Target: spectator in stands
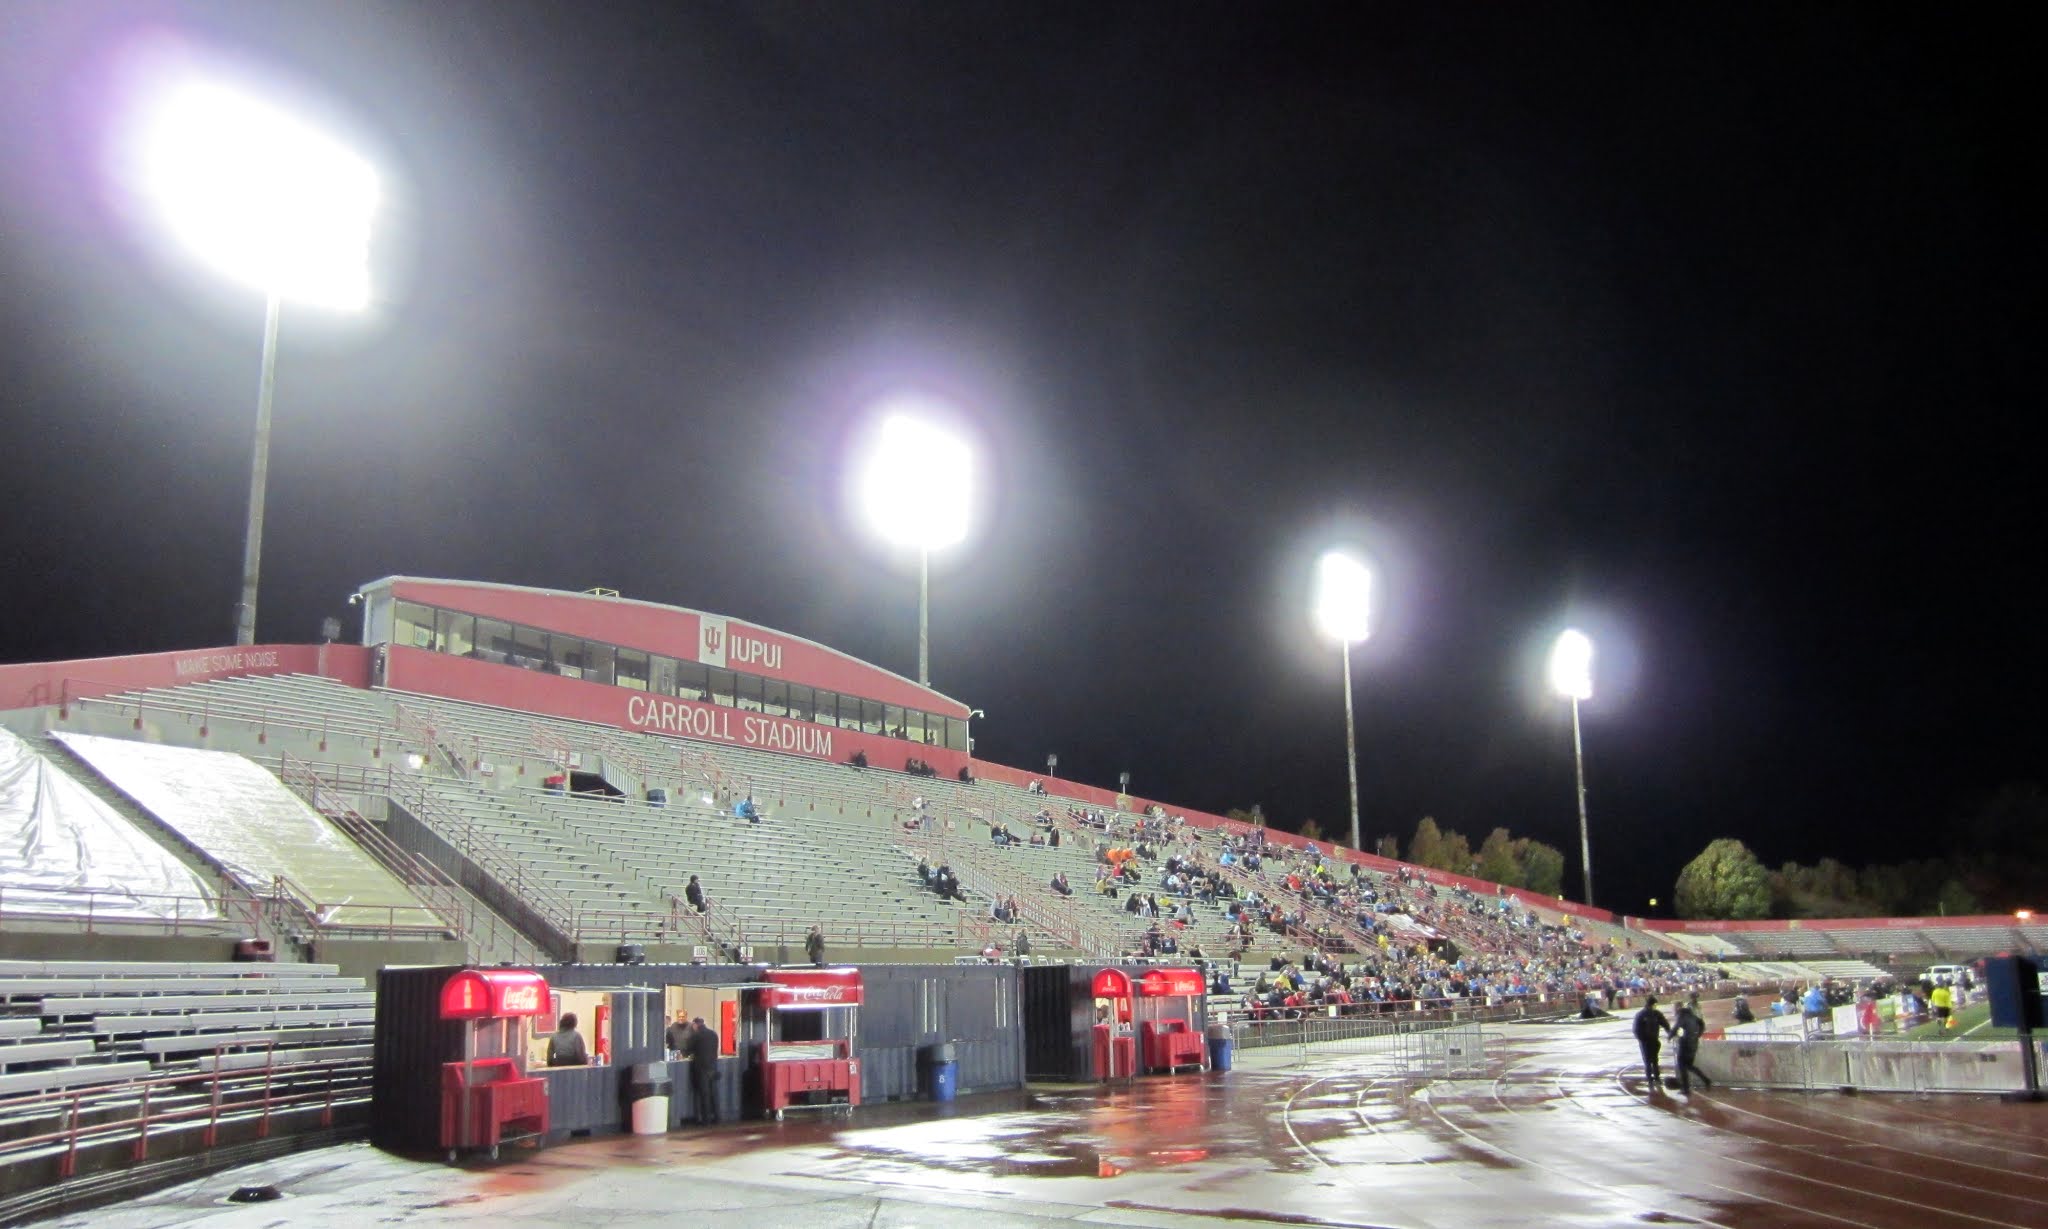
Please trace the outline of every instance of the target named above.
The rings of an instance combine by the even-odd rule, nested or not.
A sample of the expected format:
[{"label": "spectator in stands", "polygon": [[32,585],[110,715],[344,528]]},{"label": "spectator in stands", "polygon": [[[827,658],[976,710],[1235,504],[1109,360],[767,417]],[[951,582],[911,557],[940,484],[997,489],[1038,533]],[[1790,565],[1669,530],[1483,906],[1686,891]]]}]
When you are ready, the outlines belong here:
[{"label": "spectator in stands", "polygon": [[707,1025],[701,1016],[693,1019],[689,1040],[688,1057],[691,1064],[690,1081],[697,1123],[701,1125],[716,1124],[720,1118],[717,1100],[717,1082],[720,1041],[719,1034]]},{"label": "spectator in stands", "polygon": [[1055,873],[1050,883],[1051,890],[1062,896],[1071,896],[1073,892],[1063,871]]},{"label": "spectator in stands", "polygon": [[575,1013],[565,1013],[559,1020],[557,1029],[548,1042],[545,1058],[546,1067],[559,1067],[587,1066],[589,1061],[584,1039],[577,1030],[578,1018]]},{"label": "spectator in stands", "polygon": [[1733,1017],[1734,1023],[1741,1024],[1752,1023],[1755,1019],[1753,1010],[1746,996],[1738,994],[1733,1002]]},{"label": "spectator in stands", "polygon": [[868,765],[868,760],[864,751],[857,749],[849,759],[848,764],[858,770],[864,770]]},{"label": "spectator in stands", "polygon": [[963,765],[959,771],[958,778],[962,783],[972,784],[974,780],[968,767]]},{"label": "spectator in stands", "polygon": [[697,875],[692,874],[687,883],[684,895],[687,902],[697,913],[702,914],[706,911],[708,904],[705,893]]},{"label": "spectator in stands", "polygon": [[810,927],[805,940],[805,948],[807,957],[814,966],[823,966],[825,962],[825,944],[821,924],[815,924]]},{"label": "spectator in stands", "polygon": [[1046,791],[1041,780],[1034,778],[1026,785],[1027,793],[1035,795],[1044,795]]}]

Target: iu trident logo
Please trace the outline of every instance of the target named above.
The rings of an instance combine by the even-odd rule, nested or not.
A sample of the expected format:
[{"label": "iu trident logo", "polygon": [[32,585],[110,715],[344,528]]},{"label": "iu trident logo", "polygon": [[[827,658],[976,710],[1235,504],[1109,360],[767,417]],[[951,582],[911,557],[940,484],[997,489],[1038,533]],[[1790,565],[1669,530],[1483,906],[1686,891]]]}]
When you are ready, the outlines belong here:
[{"label": "iu trident logo", "polygon": [[715,655],[720,654],[723,635],[723,628],[715,625],[707,625],[704,629],[703,635],[705,648],[708,653]]}]

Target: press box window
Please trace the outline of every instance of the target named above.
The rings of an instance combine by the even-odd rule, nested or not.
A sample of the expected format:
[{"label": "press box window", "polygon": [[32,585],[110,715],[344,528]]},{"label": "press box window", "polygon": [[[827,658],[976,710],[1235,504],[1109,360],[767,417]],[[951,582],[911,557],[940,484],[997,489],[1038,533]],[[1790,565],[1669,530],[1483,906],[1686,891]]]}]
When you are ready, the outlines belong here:
[{"label": "press box window", "polygon": [[393,643],[420,648],[432,648],[434,641],[435,610],[427,606],[401,600],[395,604],[396,625]]},{"label": "press box window", "polygon": [[618,649],[616,656],[616,686],[645,691],[649,689],[648,668],[648,655],[641,651],[629,649]]}]

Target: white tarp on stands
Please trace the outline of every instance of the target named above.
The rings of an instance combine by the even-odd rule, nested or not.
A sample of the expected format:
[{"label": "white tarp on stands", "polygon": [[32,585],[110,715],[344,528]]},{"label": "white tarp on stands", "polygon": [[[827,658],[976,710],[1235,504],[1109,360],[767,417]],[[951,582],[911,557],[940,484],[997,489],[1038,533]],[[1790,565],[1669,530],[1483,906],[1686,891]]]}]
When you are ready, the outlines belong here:
[{"label": "white tarp on stands", "polygon": [[280,875],[311,899],[300,903],[321,908],[321,924],[343,926],[428,926],[438,924],[404,885],[268,771],[240,755],[72,733],[53,734],[115,786],[255,892],[268,893]]},{"label": "white tarp on stands", "polygon": [[9,730],[0,727],[0,905],[6,912],[105,918],[213,919],[220,916],[218,906],[200,878],[173,854]]}]

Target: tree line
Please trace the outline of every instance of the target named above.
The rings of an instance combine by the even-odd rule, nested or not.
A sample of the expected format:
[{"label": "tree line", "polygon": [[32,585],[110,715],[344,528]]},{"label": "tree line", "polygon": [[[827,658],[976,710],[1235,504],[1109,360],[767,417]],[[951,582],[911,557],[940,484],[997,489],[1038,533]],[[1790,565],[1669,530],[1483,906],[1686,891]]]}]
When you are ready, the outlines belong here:
[{"label": "tree line", "polygon": [[2005,786],[1954,820],[1930,831],[1930,845],[1941,851],[1919,859],[1854,867],[1829,856],[1810,866],[1790,861],[1771,871],[1742,840],[1716,838],[1679,873],[1673,903],[1680,918],[1741,920],[1787,918],[1955,916],[2037,907],[2048,882],[2048,793],[2035,783]]},{"label": "tree line", "polygon": [[[1506,828],[1496,827],[1483,839],[1475,853],[1467,836],[1454,830],[1442,828],[1431,816],[1420,819],[1403,856],[1401,843],[1395,835],[1386,835],[1374,842],[1371,852],[1383,857],[1554,896],[1561,892],[1566,859],[1559,849],[1529,837],[1514,837]],[[1227,818],[1262,826],[1266,822],[1258,806],[1226,811]],[[1324,840],[1320,822],[1308,818],[1296,830],[1305,840]]]}]

